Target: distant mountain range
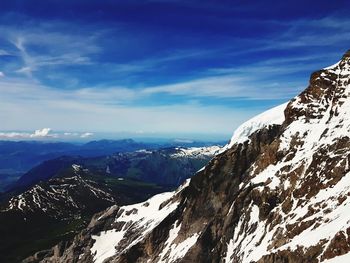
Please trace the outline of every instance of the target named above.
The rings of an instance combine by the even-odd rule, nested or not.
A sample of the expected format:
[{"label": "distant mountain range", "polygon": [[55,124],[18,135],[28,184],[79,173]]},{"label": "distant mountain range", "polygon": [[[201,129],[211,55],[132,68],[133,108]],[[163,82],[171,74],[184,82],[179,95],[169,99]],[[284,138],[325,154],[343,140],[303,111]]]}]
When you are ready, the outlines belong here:
[{"label": "distant mountain range", "polygon": [[[140,202],[160,192],[172,190],[206,164],[221,148],[217,146],[210,147],[170,148],[155,150],[140,150],[97,157],[65,156],[45,161],[24,174],[16,183],[11,185],[11,190],[2,196],[2,202],[0,202],[0,235],[9,237],[0,241],[0,262],[17,262],[34,252],[40,250],[47,249],[59,241],[67,240],[88,224],[92,215],[112,205],[125,205]],[[100,143],[93,142],[94,147]]]},{"label": "distant mountain range", "polygon": [[5,190],[7,186],[11,184],[15,181],[22,175],[32,168],[38,165],[44,161],[49,160],[63,156],[74,156],[85,157],[104,156],[116,153],[130,152],[143,149],[148,150],[157,149],[167,147],[183,146],[187,147],[200,146],[208,146],[212,143],[177,141],[178,140],[159,143],[147,143],[137,142],[131,139],[125,139],[123,140],[106,140],[92,141],[85,144],[78,144],[59,142],[24,141],[15,142],[13,141],[0,141],[0,192]]}]

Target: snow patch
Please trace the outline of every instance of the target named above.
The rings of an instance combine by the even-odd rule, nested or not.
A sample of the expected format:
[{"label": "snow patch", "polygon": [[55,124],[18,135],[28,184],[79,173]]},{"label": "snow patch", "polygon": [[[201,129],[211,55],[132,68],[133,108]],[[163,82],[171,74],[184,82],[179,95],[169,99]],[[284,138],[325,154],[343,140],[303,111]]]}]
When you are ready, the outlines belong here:
[{"label": "snow patch", "polygon": [[343,263],[350,262],[350,253],[345,254],[340,256],[334,257],[334,258],[323,261],[322,263]]},{"label": "snow patch", "polygon": [[114,255],[116,252],[115,246],[119,244],[119,242],[123,239],[125,231],[107,230],[109,231],[104,231],[100,233],[98,234],[100,235],[92,235],[92,239],[96,240],[95,241],[95,242],[91,248],[91,252],[94,257],[94,262],[97,263],[101,263],[106,259]]},{"label": "snow patch", "polygon": [[174,158],[183,157],[192,157],[209,156],[213,156],[217,154],[221,149],[221,147],[219,146],[211,146],[207,147],[200,147],[180,148],[174,148],[178,151],[175,153],[170,155]]},{"label": "snow patch", "polygon": [[75,172],[76,172],[80,171],[81,167],[81,166],[76,164],[72,164],[72,167]]},{"label": "snow patch", "polygon": [[235,131],[231,139],[229,144],[224,149],[229,149],[235,144],[243,143],[248,140],[250,135],[256,131],[274,124],[281,125],[285,119],[284,110],[289,102],[282,104],[266,111],[258,115],[247,121],[238,127]]},{"label": "snow patch", "polygon": [[191,247],[196,243],[199,236],[198,232],[194,234],[189,237],[183,241],[178,243],[174,242],[177,237],[179,232],[181,228],[181,224],[180,223],[179,225],[177,220],[173,225],[169,232],[169,236],[166,242],[165,243],[165,248],[164,248],[159,256],[159,263],[174,262],[178,259],[184,257]]}]

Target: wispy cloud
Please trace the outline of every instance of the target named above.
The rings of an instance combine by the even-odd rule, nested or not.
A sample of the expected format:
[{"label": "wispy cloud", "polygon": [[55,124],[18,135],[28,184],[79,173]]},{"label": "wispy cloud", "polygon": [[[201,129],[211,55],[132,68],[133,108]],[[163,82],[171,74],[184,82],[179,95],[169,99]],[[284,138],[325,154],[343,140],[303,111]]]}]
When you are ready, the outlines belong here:
[{"label": "wispy cloud", "polygon": [[64,26],[69,27],[60,22],[56,22],[54,23],[39,23],[29,26],[23,26],[22,29],[10,25],[6,26],[4,25],[0,26],[2,33],[0,40],[12,43],[15,48],[11,53],[4,50],[0,50],[0,56],[10,55],[19,57],[22,61],[22,63],[16,71],[18,73],[22,73],[30,77],[31,77],[33,72],[38,71],[44,67],[48,67],[66,65],[84,65],[91,64],[92,62],[89,56],[100,51],[100,49],[95,42],[96,38],[95,34],[85,35],[87,34],[75,34],[62,31],[60,28]]},{"label": "wispy cloud", "polygon": [[[62,136],[66,136],[86,138],[94,134],[85,131],[123,131],[128,130],[149,132],[220,132],[229,133],[242,121],[268,107],[294,96],[305,87],[310,72],[333,63],[344,50],[339,50],[350,37],[346,25],[350,25],[350,19],[330,17],[311,20],[296,19],[283,22],[276,20],[251,21],[240,18],[242,23],[255,23],[267,28],[280,28],[266,34],[238,36],[234,34],[222,36],[210,35],[212,39],[201,38],[199,34],[184,38],[178,46],[165,47],[160,45],[161,39],[157,38],[148,44],[154,47],[151,53],[138,54],[137,46],[145,46],[142,38],[131,38],[111,29],[103,30],[99,27],[56,21],[27,23],[21,27],[8,25],[0,26],[1,35],[0,39],[10,45],[0,48],[0,57],[11,55],[11,61],[4,59],[0,61],[0,119],[3,127],[21,130],[35,129],[37,127],[51,127],[55,130],[68,130]],[[44,135],[46,130],[39,130],[37,136]],[[17,133],[7,133],[7,136],[22,136]],[[24,133],[26,137],[35,136],[35,133]],[[48,129],[46,136],[56,135]],[[319,48],[328,52],[312,51]],[[237,101],[245,106],[241,107],[236,106]],[[122,49],[119,40],[125,44]],[[78,128],[79,132],[69,132]]]},{"label": "wispy cloud", "polygon": [[349,17],[336,17],[331,15],[329,16],[316,19],[298,19],[282,21],[270,20],[263,20],[259,21],[260,24],[264,24],[267,26],[283,26],[284,30],[281,32],[278,31],[273,34],[266,37],[258,37],[256,40],[259,45],[253,52],[268,50],[293,50],[300,49],[304,47],[308,48],[338,46],[344,46],[344,41],[350,41],[350,32],[347,30],[350,23]]},{"label": "wispy cloud", "polygon": [[48,128],[44,128],[42,129],[38,129],[31,133],[32,132],[18,132],[14,131],[0,132],[0,139],[33,139],[37,140],[44,139],[68,139],[81,138],[85,139],[93,136],[94,134],[95,133],[87,132],[82,133],[76,132],[52,132],[52,129]]},{"label": "wispy cloud", "polygon": [[121,64],[115,63],[110,65],[114,72],[126,74],[127,73],[131,74],[135,73],[144,72],[156,72],[161,67],[165,67],[170,64],[188,60],[203,59],[209,57],[213,57],[219,50],[215,49],[211,50],[198,48],[196,49],[173,50],[170,52],[157,52],[148,58],[144,59],[136,60]]}]

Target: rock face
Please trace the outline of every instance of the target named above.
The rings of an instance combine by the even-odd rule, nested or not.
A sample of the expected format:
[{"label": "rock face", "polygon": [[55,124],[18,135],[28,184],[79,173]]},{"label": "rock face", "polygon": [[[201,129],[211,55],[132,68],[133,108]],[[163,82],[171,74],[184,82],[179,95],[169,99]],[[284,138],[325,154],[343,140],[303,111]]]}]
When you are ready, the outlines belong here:
[{"label": "rock face", "polygon": [[312,74],[308,88],[288,103],[259,116],[246,123],[239,128],[224,151],[216,155],[203,170],[199,171],[194,177],[175,192],[158,195],[143,203],[121,207],[112,207],[94,217],[88,228],[75,237],[74,241],[55,247],[50,255],[40,262],[245,262],[272,263],[297,262],[350,262],[350,138],[350,51],[336,64]]}]

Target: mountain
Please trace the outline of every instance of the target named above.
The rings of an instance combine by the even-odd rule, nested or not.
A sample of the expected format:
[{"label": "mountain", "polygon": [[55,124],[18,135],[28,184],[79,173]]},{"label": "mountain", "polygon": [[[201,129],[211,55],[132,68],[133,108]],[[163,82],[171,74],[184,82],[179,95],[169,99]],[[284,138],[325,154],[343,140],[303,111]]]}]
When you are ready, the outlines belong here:
[{"label": "mountain", "polygon": [[104,140],[92,141],[85,144],[80,147],[79,152],[74,152],[71,154],[86,156],[93,156],[106,155],[118,152],[127,152],[134,151],[142,149],[153,149],[160,146],[153,144],[146,144],[141,142],[137,142],[131,139],[124,139],[120,140]]},{"label": "mountain", "polygon": [[[156,194],[173,189],[206,164],[221,147],[216,146],[184,148],[168,148],[157,150],[142,150],[126,153],[120,153],[107,156],[85,158],[79,157],[65,156],[46,161],[31,170],[20,178],[14,186],[13,191],[3,195],[0,205],[0,235],[11,237],[0,242],[0,262],[17,262],[35,251],[49,248],[60,240],[65,240],[72,237],[76,232],[86,226],[90,217],[95,213],[115,204],[121,205],[132,204],[142,201]],[[33,240],[28,247],[28,239]]]},{"label": "mountain", "polygon": [[[120,152],[128,152],[143,149],[156,149],[164,146],[153,143],[145,143],[137,142],[131,139],[124,139],[120,140],[103,140],[93,141],[83,144],[59,142],[27,141],[0,141],[0,182],[1,184],[3,178],[7,178],[7,182],[12,177],[14,178],[13,182],[19,174],[23,174],[32,168],[38,165],[42,162],[63,156],[80,156],[84,157],[103,156]],[[0,189],[5,187],[7,185],[0,185]],[[3,183],[7,183],[3,179]]]},{"label": "mountain", "polygon": [[124,139],[122,140],[103,140],[93,141],[83,144],[78,144],[58,142],[24,141],[0,141],[0,192],[14,187],[10,186],[24,174],[41,163],[50,160],[64,156],[78,156],[86,158],[89,157],[104,156],[119,153],[131,152],[139,150],[153,150],[170,147],[183,147],[188,148],[191,146],[209,146],[213,143],[178,141],[165,141],[160,143],[154,142],[144,143],[135,141],[131,139]]},{"label": "mountain", "polygon": [[111,155],[95,157],[85,158],[77,156],[64,156],[51,160],[45,161],[32,169],[19,178],[19,180],[10,186],[9,190],[20,190],[51,178],[56,175],[59,171],[74,164],[80,164],[94,172],[117,177],[135,179],[151,183],[176,187],[186,179],[193,175],[197,170],[201,168],[213,157],[215,153],[221,149],[219,146],[211,146],[207,147],[201,147],[181,148],[177,147],[154,150],[147,150],[143,149],[132,152],[122,152]]},{"label": "mountain", "polygon": [[5,238],[0,239],[0,262],[17,262],[36,251],[49,248],[59,241],[71,238],[80,230],[85,227],[92,215],[114,204],[123,205],[136,203],[144,200],[155,194],[168,190],[169,188],[136,180],[123,179],[94,172],[80,165],[73,164],[65,168],[58,169],[51,178],[36,184],[24,191],[0,203],[0,235]]},{"label": "mountain", "polygon": [[0,141],[0,190],[4,189],[27,171],[44,161],[56,158],[65,155],[71,155],[87,157],[112,154],[112,153],[130,151],[147,148],[153,148],[151,144],[148,145],[136,142],[130,139],[121,140],[109,141],[105,140],[89,142],[85,144],[78,144],[58,142],[23,141]]},{"label": "mountain", "polygon": [[208,147],[202,147],[180,148],[178,147],[166,148],[155,150],[142,150],[126,153],[120,153],[104,157],[91,158],[83,160],[83,164],[91,169],[101,172],[106,172],[117,177],[138,179],[146,182],[155,183],[161,185],[167,185],[173,187],[177,187],[186,179],[190,177],[198,170],[208,163],[208,161],[222,148],[218,146],[210,146]]},{"label": "mountain", "polygon": [[93,217],[88,227],[78,234],[71,242],[62,242],[44,255],[37,254],[25,261],[31,263],[35,259],[45,262],[242,262],[274,263],[323,262],[350,262],[350,137],[350,50],[337,64],[313,73],[308,88],[289,102],[260,115],[245,123],[235,132],[229,145],[212,159],[207,166],[174,192],[163,193],[139,204],[119,207],[113,206]]}]

